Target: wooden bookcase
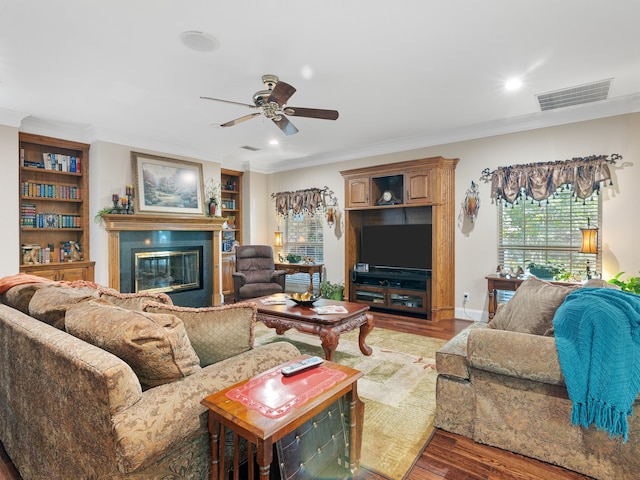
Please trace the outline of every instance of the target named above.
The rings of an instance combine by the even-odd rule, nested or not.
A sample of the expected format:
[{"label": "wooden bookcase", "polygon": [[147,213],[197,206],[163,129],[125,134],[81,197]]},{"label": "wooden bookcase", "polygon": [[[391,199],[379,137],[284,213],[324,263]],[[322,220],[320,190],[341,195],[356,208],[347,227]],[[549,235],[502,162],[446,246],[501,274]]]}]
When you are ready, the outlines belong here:
[{"label": "wooden bookcase", "polygon": [[20,229],[20,271],[59,281],[94,280],[94,262],[90,261],[89,222],[89,192],[88,188],[89,162],[89,145],[81,143],[25,133],[19,133]]},{"label": "wooden bookcase", "polygon": [[[455,169],[459,159],[428,158],[342,171],[345,184],[345,292],[348,292],[350,301],[366,303],[376,307],[405,312],[424,313],[428,320],[454,318],[455,270]],[[425,277],[416,283],[416,279],[404,275],[400,278],[395,278],[393,273],[388,274],[389,278],[376,278],[385,274],[380,271],[364,274],[353,271],[356,263],[360,262],[360,233],[363,225],[392,225],[405,223],[432,224],[431,270],[423,272]],[[398,238],[398,245],[390,245],[390,248],[402,248],[402,239]],[[368,287],[367,283],[388,285],[383,288],[373,285]],[[419,256],[425,252],[415,252]]]},{"label": "wooden bookcase", "polygon": [[222,292],[226,303],[232,303],[234,300],[234,290],[232,274],[235,270],[235,255],[233,247],[235,241],[242,245],[242,178],[243,172],[225,169],[221,169],[221,211],[222,217],[226,219],[227,227],[222,229]]}]

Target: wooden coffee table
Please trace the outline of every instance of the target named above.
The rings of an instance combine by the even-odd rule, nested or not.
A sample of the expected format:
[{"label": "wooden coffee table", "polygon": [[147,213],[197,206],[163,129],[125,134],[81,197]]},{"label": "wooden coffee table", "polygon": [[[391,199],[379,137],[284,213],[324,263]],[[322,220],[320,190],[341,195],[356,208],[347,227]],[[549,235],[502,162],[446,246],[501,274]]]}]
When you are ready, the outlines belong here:
[{"label": "wooden coffee table", "polygon": [[[320,299],[315,302],[313,306],[300,306],[291,300],[287,300],[286,304],[267,305],[263,301],[274,296],[257,298],[253,300],[257,305],[257,319],[270,328],[275,328],[276,333],[280,335],[292,328],[304,333],[319,335],[326,360],[333,360],[334,353],[338,346],[340,334],[359,327],[359,349],[365,355],[371,355],[373,349],[365,343],[366,337],[374,327],[373,317],[368,311],[370,306],[357,303]],[[313,308],[331,306],[343,306],[347,313],[329,314],[319,314]]]},{"label": "wooden coffee table", "polygon": [[[338,401],[342,401],[346,408],[344,426],[349,453],[343,468],[354,475],[358,469],[361,450],[364,405],[357,395],[357,380],[363,376],[361,371],[327,361],[321,367],[289,377],[283,377],[280,371],[282,365],[206,397],[201,403],[208,409],[208,425],[211,438],[212,464],[211,480],[225,480],[225,427],[234,433],[233,469],[234,479],[238,479],[239,466],[238,435],[250,443],[249,454],[252,458],[254,445],[260,480],[269,480],[274,444],[293,432],[301,435],[300,430],[309,430],[305,423],[320,416]],[[253,479],[253,458],[248,461],[249,478]],[[322,440],[331,444],[331,437]]]}]

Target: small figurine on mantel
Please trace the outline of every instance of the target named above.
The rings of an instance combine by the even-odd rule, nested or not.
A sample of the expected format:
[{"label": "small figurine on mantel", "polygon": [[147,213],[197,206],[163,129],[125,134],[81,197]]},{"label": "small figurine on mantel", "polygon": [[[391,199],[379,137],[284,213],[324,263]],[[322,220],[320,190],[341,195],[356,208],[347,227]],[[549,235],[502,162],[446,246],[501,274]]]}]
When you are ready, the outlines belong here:
[{"label": "small figurine on mantel", "polygon": [[71,245],[70,254],[70,261],[81,261],[82,259],[81,246],[79,242],[70,241],[70,247]]}]

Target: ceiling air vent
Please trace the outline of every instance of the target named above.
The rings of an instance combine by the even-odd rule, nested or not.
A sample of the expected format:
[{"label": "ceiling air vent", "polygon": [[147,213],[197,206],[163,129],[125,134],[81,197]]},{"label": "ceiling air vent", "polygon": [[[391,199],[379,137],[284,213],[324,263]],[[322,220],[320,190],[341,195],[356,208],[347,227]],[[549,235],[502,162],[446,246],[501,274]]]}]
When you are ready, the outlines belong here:
[{"label": "ceiling air vent", "polygon": [[542,111],[557,109],[577,105],[599,101],[607,99],[613,78],[604,80],[537,95],[538,102]]},{"label": "ceiling air vent", "polygon": [[261,150],[259,148],[246,145],[245,146],[241,146],[241,148],[251,151],[257,151]]}]

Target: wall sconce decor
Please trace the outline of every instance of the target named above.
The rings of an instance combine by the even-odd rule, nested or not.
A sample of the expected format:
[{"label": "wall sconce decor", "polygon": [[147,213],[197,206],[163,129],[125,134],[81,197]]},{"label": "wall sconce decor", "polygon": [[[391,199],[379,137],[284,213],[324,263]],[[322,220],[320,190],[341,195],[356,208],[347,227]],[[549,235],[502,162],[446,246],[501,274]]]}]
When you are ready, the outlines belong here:
[{"label": "wall sconce decor", "polygon": [[326,220],[329,227],[331,228],[335,225],[336,220],[338,205],[338,201],[333,191],[329,189],[325,186],[323,193],[323,200]]},{"label": "wall sconce decor", "polygon": [[472,181],[470,188],[466,191],[466,195],[464,203],[465,214],[469,217],[471,223],[473,223],[478,214],[480,206],[480,201],[478,185]]}]

